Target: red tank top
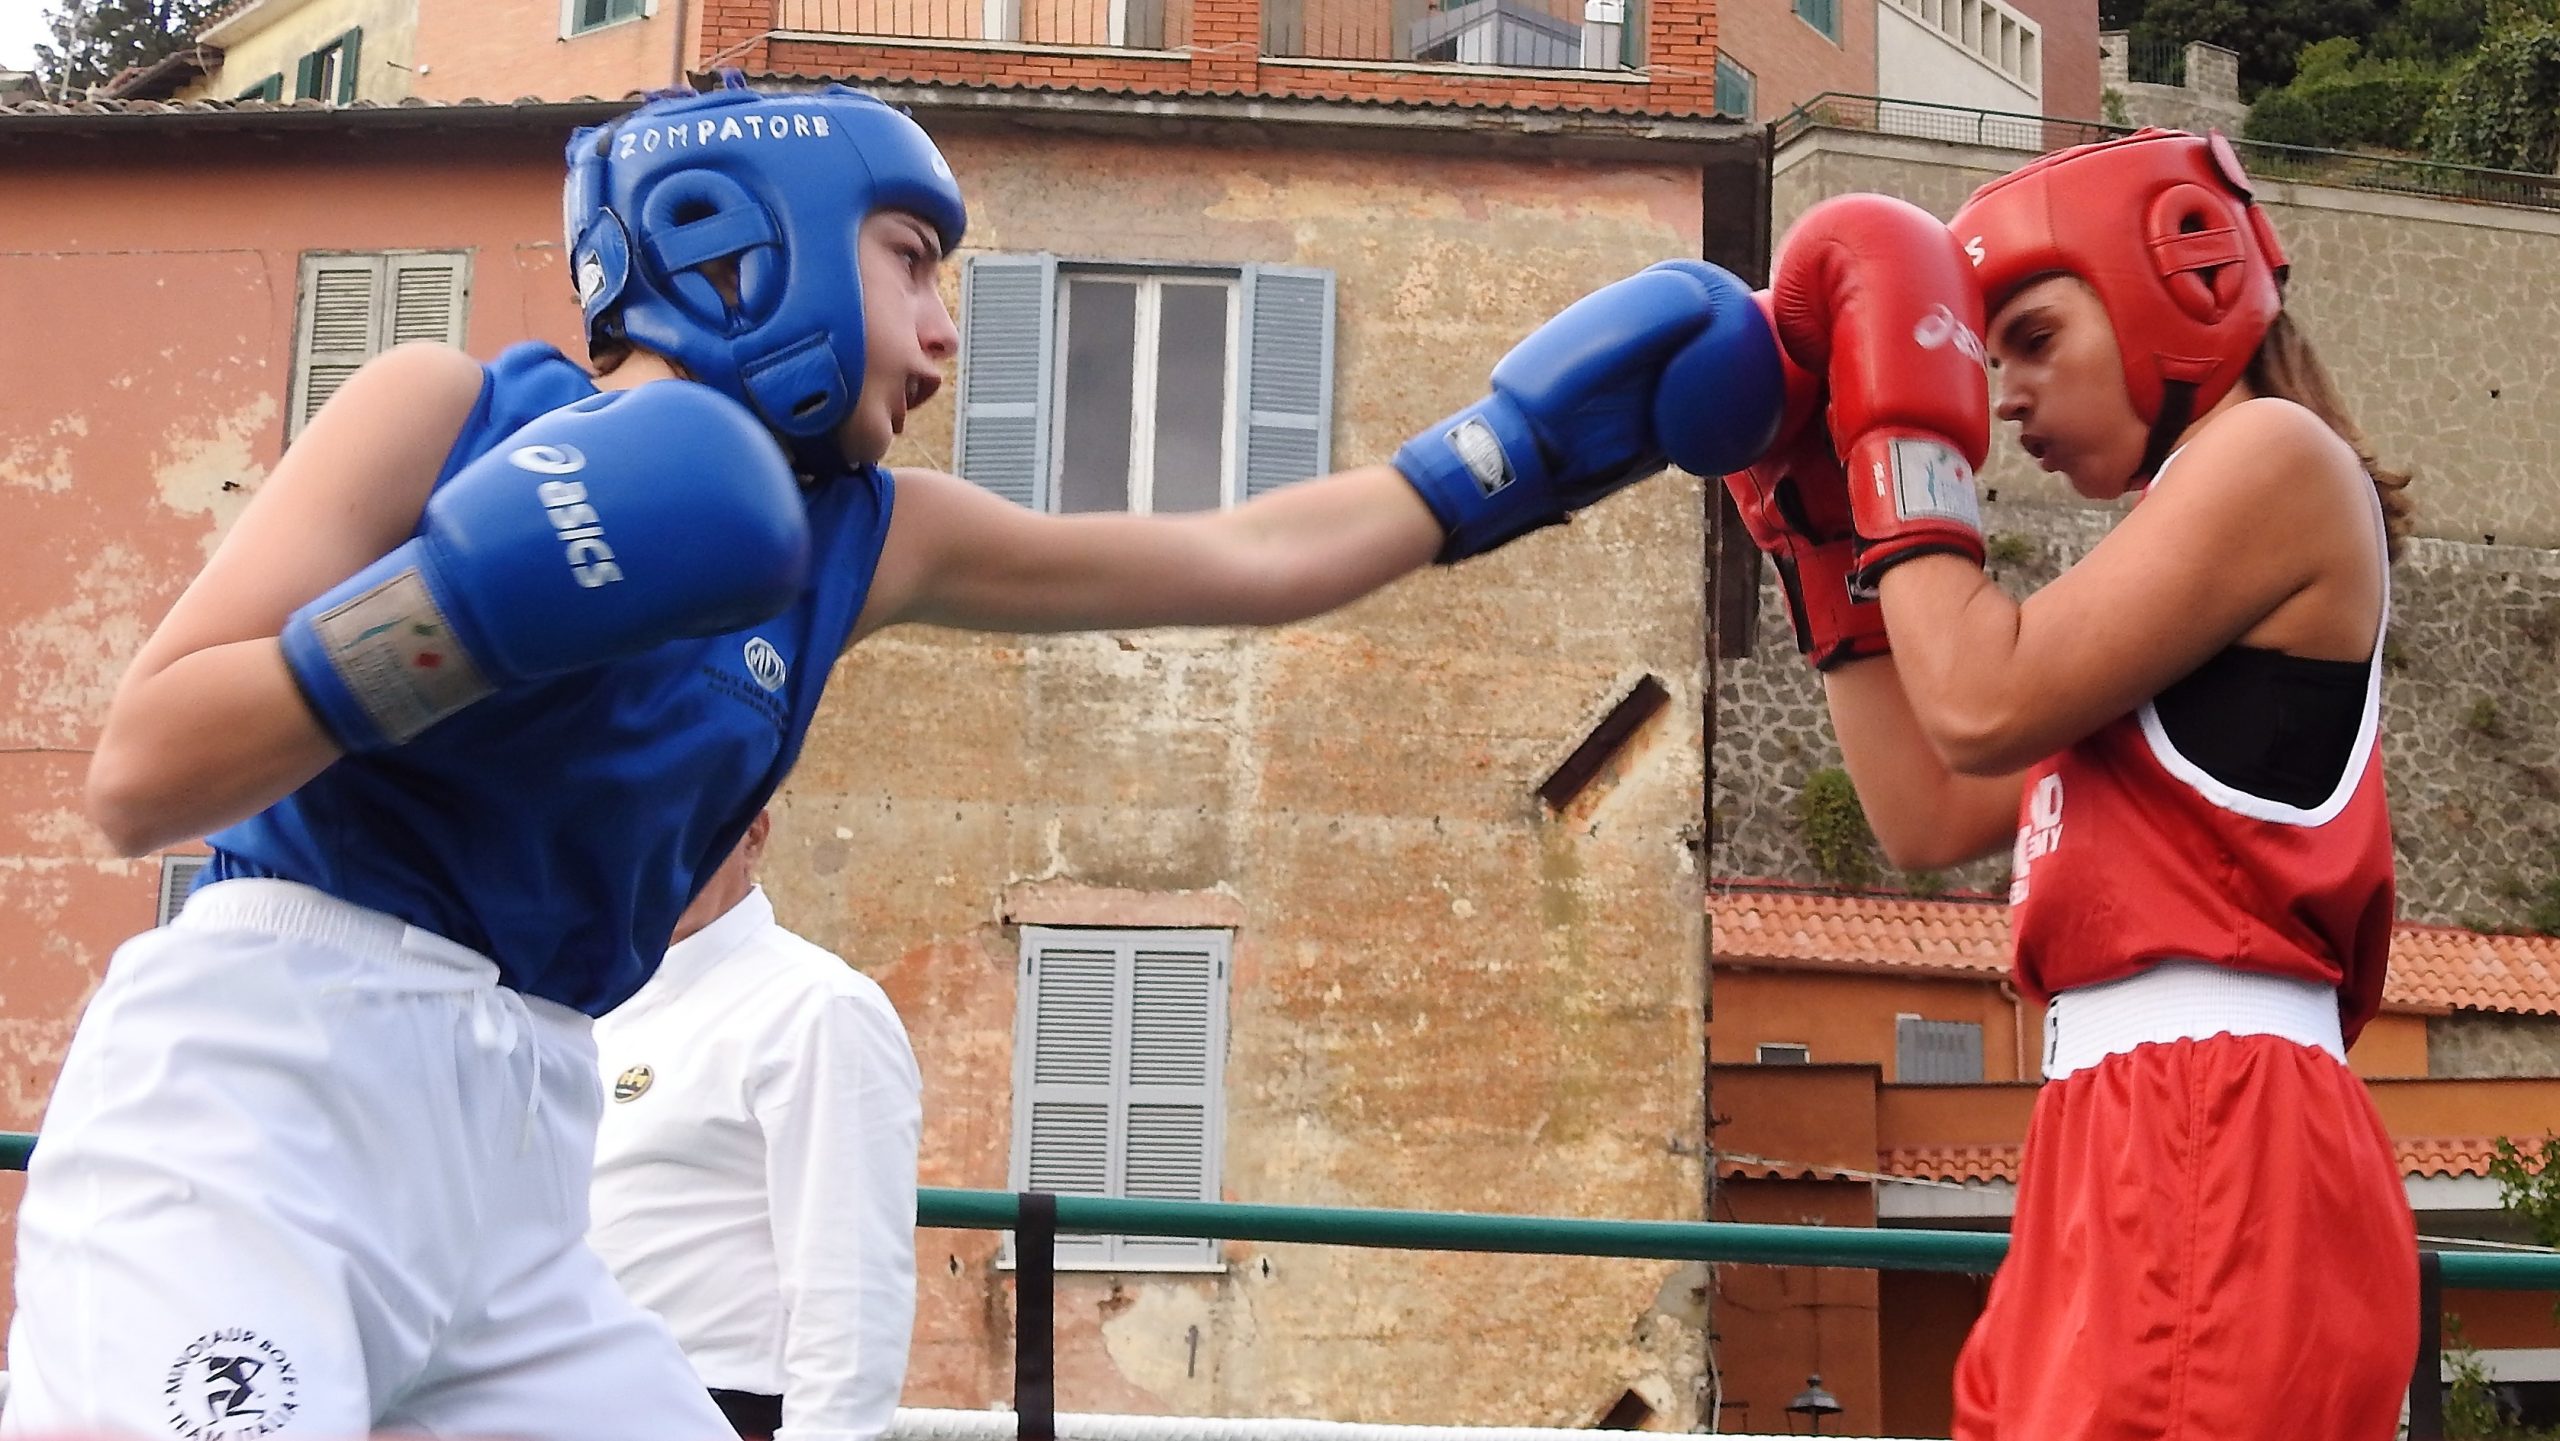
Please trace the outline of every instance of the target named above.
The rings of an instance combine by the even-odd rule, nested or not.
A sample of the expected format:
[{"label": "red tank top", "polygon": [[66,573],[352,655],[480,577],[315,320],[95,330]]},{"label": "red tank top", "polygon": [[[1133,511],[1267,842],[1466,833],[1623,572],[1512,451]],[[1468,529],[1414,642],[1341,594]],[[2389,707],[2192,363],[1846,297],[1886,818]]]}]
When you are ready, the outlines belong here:
[{"label": "red tank top", "polygon": [[2123,978],[2166,959],[2200,960],[2337,986],[2345,1035],[2350,1043],[2381,1002],[2394,909],[2394,864],[2380,756],[2380,641],[2377,636],[2357,738],[2336,788],[2319,805],[2304,808],[2237,791],[2180,754],[2149,702],[2031,770],[2022,799],[2011,886],[2015,970],[2020,988],[2037,997]]}]

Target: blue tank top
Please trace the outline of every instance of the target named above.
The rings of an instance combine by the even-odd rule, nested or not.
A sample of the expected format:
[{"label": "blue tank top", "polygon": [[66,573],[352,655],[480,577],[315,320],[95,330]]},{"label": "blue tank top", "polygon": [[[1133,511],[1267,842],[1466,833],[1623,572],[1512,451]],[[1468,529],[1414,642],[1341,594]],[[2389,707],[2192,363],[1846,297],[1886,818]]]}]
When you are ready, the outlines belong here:
[{"label": "blue tank top", "polygon": [[[794,763],[833,662],[849,640],[872,581],[891,513],[892,482],[880,466],[824,477],[806,492],[813,532],[812,583],[790,610],[766,623],[713,639],[675,641],[623,662],[514,687],[476,703],[393,751],[345,757],[257,816],[215,834],[204,882],[260,876],[299,882],[469,946],[496,961],[504,985],[596,1016],[630,996],[655,970],[678,916]],[[549,345],[520,344],[488,365],[480,397],[436,484],[540,414],[597,392],[586,373]]]}]

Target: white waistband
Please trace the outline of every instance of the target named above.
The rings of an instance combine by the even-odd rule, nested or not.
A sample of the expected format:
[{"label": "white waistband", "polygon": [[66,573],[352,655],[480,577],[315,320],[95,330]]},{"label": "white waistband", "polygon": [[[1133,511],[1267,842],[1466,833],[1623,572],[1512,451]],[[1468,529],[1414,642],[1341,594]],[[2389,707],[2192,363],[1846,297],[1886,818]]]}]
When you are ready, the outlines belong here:
[{"label": "white waistband", "polygon": [[2060,1079],[2141,1045],[2218,1036],[2271,1035],[2325,1051],[2343,1063],[2346,1054],[2336,989],[2323,984],[2200,962],[2163,962],[2131,977],[2056,994],[2045,1013],[2044,1078]]},{"label": "white waistband", "polygon": [[379,984],[371,989],[435,993],[464,992],[497,987],[500,971],[489,957],[444,937],[300,883],[258,878],[238,878],[203,886],[190,895],[171,926],[186,930],[245,929],[317,943],[353,957]]}]

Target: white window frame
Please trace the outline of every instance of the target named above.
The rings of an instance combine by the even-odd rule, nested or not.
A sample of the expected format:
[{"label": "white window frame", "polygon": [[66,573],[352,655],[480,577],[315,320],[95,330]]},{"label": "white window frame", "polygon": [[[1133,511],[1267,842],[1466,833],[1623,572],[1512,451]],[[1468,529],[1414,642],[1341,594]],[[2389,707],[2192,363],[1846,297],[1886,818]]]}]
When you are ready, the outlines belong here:
[{"label": "white window frame", "polygon": [[[1031,976],[1033,962],[1045,949],[1078,949],[1172,947],[1206,950],[1214,968],[1208,1018],[1206,1099],[1203,1129],[1204,1191],[1214,1200],[1222,1187],[1224,1125],[1227,1097],[1223,1075],[1232,1000],[1232,932],[1224,929],[1166,928],[1126,929],[1023,926],[1020,935],[1008,1174],[1008,1189],[1026,1190],[1029,1171],[1034,1064],[1037,1057],[1036,998]],[[1201,1239],[1199,1260],[1126,1254],[1127,1236],[1075,1237],[1060,1235],[1054,1268],[1061,1271],[1088,1271],[1215,1274],[1227,1271],[1219,1241]],[[1113,1014],[1116,1033],[1125,1039],[1130,1021],[1129,988],[1123,985]],[[1016,1265],[1013,1232],[1006,1231],[998,1257],[1000,1269]],[[1115,1153],[1127,1143],[1125,1129],[1110,1138]],[[1115,1065],[1126,1066],[1125,1046],[1115,1053]]]},{"label": "white window frame", "polygon": [[[1791,1065],[1811,1063],[1809,1043],[1764,1042],[1757,1045],[1755,1051],[1755,1063],[1763,1065]],[[1773,1057],[1773,1053],[1792,1052],[1792,1056]]]},{"label": "white window frame", "polygon": [[1133,339],[1130,422],[1130,479],[1125,514],[1154,514],[1155,398],[1162,287],[1167,284],[1203,286],[1215,284],[1226,292],[1225,368],[1221,393],[1219,510],[1232,509],[1243,501],[1243,466],[1236,417],[1244,367],[1251,359],[1238,353],[1242,338],[1244,291],[1241,273],[1230,269],[1169,266],[1128,266],[1062,263],[1059,268],[1056,313],[1049,373],[1058,391],[1050,400],[1048,496],[1054,513],[1061,513],[1067,408],[1065,401],[1070,372],[1067,360],[1076,279],[1102,278],[1135,281],[1140,288]]},{"label": "white window frame", "polygon": [[575,21],[580,0],[560,0],[560,23],[559,38],[566,40],[601,33],[612,28],[653,18],[658,10],[657,0],[643,0],[639,13],[608,20],[595,26],[580,28]]}]

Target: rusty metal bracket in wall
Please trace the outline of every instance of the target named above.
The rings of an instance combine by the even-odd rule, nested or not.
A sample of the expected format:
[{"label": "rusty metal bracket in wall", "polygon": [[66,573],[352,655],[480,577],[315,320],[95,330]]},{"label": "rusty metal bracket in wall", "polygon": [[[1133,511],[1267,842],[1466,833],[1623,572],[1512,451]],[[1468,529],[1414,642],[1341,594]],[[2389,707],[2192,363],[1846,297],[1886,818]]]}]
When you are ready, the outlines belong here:
[{"label": "rusty metal bracket in wall", "polygon": [[1623,697],[1537,789],[1537,794],[1552,809],[1561,811],[1588,786],[1602,768],[1616,756],[1636,730],[1664,707],[1670,697],[1661,679],[1648,673]]}]

